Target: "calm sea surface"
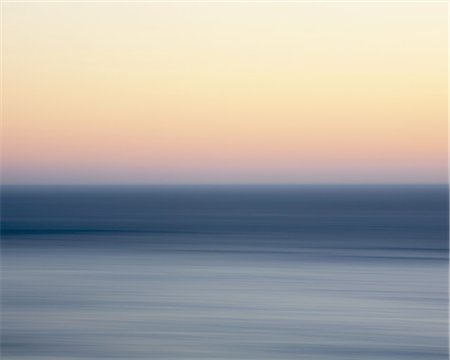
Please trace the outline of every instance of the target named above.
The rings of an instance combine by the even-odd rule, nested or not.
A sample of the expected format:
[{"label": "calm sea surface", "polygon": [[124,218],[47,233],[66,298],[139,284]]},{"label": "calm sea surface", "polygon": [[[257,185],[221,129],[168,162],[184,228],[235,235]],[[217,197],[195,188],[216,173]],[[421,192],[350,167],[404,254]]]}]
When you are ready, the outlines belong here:
[{"label": "calm sea surface", "polygon": [[2,359],[57,360],[94,359],[150,359],[283,360],[448,359],[448,191],[446,186],[278,186],[28,187],[4,187],[2,197],[2,318]]}]

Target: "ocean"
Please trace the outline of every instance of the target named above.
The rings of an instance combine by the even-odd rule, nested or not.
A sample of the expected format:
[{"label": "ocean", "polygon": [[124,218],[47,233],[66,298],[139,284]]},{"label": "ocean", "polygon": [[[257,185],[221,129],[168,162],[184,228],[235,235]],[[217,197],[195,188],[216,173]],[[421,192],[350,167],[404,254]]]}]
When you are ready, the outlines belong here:
[{"label": "ocean", "polygon": [[448,359],[448,188],[444,185],[389,185],[219,186],[4,186],[2,192],[2,355],[5,360],[145,359],[166,360],[265,360],[353,360]]}]

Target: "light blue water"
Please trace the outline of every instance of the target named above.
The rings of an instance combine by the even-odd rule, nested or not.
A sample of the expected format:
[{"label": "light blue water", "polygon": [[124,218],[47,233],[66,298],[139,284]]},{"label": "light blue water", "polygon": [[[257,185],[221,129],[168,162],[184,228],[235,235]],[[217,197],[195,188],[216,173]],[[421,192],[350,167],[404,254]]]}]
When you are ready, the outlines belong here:
[{"label": "light blue water", "polygon": [[448,359],[448,191],[444,186],[305,186],[301,187],[200,187],[6,188],[3,193],[3,359],[259,359]]}]

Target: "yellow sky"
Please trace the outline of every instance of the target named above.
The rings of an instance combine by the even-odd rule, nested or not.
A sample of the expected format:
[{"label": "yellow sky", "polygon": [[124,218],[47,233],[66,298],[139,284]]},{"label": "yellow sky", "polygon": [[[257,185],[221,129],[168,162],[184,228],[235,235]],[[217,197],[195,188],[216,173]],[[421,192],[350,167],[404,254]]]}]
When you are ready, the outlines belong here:
[{"label": "yellow sky", "polygon": [[8,183],[297,183],[385,182],[389,183],[446,182],[447,172],[447,3],[248,3],[7,3],[3,4],[4,112],[3,178]]}]

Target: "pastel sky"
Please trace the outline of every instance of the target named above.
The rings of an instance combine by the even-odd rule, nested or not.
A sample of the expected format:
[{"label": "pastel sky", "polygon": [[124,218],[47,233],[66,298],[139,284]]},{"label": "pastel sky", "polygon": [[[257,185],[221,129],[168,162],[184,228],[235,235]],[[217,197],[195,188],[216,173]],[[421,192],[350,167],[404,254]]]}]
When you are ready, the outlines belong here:
[{"label": "pastel sky", "polygon": [[368,183],[441,183],[447,181],[447,3],[439,3],[150,3],[11,3],[3,4],[3,89],[3,182],[8,183]]}]

